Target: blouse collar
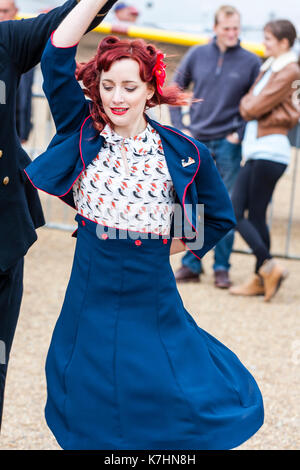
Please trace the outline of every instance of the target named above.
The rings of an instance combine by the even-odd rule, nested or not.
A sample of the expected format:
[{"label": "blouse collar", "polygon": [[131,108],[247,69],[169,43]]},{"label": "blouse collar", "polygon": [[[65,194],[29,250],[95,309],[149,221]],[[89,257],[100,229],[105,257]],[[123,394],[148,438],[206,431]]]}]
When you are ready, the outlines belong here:
[{"label": "blouse collar", "polygon": [[104,128],[100,133],[101,136],[103,136],[107,143],[112,143],[110,144],[119,143],[121,142],[124,143],[136,142],[134,141],[145,139],[147,135],[153,131],[149,122],[147,122],[147,125],[144,131],[133,137],[129,137],[125,138],[116,133],[109,124],[106,124]]}]

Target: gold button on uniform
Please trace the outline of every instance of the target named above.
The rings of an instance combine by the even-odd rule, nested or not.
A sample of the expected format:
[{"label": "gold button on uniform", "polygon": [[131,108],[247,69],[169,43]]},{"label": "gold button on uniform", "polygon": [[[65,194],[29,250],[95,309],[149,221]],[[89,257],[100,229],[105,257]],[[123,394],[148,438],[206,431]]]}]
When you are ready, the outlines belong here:
[{"label": "gold button on uniform", "polygon": [[7,175],[5,178],[4,176],[3,183],[5,185],[7,185],[9,182],[9,178]]},{"label": "gold button on uniform", "polygon": [[0,150],[0,159],[3,155],[3,152],[4,151]]}]

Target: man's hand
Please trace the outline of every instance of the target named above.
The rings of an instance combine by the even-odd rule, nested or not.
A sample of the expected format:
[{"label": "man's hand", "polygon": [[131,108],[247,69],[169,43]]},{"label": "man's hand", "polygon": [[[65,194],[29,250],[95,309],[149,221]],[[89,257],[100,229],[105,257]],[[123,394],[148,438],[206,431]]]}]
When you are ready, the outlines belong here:
[{"label": "man's hand", "polygon": [[239,136],[237,132],[233,132],[232,134],[227,135],[226,139],[231,143],[234,144],[239,144],[240,142]]}]

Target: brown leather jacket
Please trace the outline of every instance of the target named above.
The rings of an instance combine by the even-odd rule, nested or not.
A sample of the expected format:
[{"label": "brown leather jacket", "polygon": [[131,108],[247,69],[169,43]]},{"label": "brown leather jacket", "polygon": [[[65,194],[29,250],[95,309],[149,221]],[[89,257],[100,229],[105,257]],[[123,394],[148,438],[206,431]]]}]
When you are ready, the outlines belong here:
[{"label": "brown leather jacket", "polygon": [[260,137],[272,134],[287,134],[289,129],[293,128],[297,123],[300,117],[300,105],[296,98],[296,85],[299,89],[300,82],[292,86],[295,81],[300,80],[300,66],[295,62],[291,62],[279,70],[272,73],[268,82],[258,95],[254,97],[253,90],[255,86],[263,76],[265,71],[261,71],[252,87],[249,91],[242,99],[240,105],[240,112],[245,121],[258,120],[258,133],[257,137]]}]

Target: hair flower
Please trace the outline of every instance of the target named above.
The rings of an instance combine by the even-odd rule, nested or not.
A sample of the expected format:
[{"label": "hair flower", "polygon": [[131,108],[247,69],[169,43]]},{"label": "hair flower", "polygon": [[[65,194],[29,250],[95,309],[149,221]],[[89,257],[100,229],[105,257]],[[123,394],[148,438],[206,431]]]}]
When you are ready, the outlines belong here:
[{"label": "hair flower", "polygon": [[162,95],[163,94],[162,89],[163,86],[166,79],[166,73],[165,68],[166,70],[166,64],[162,61],[165,57],[165,55],[160,51],[158,51],[157,56],[156,64],[153,68],[152,77],[154,76],[156,77],[157,87],[158,92]]}]

